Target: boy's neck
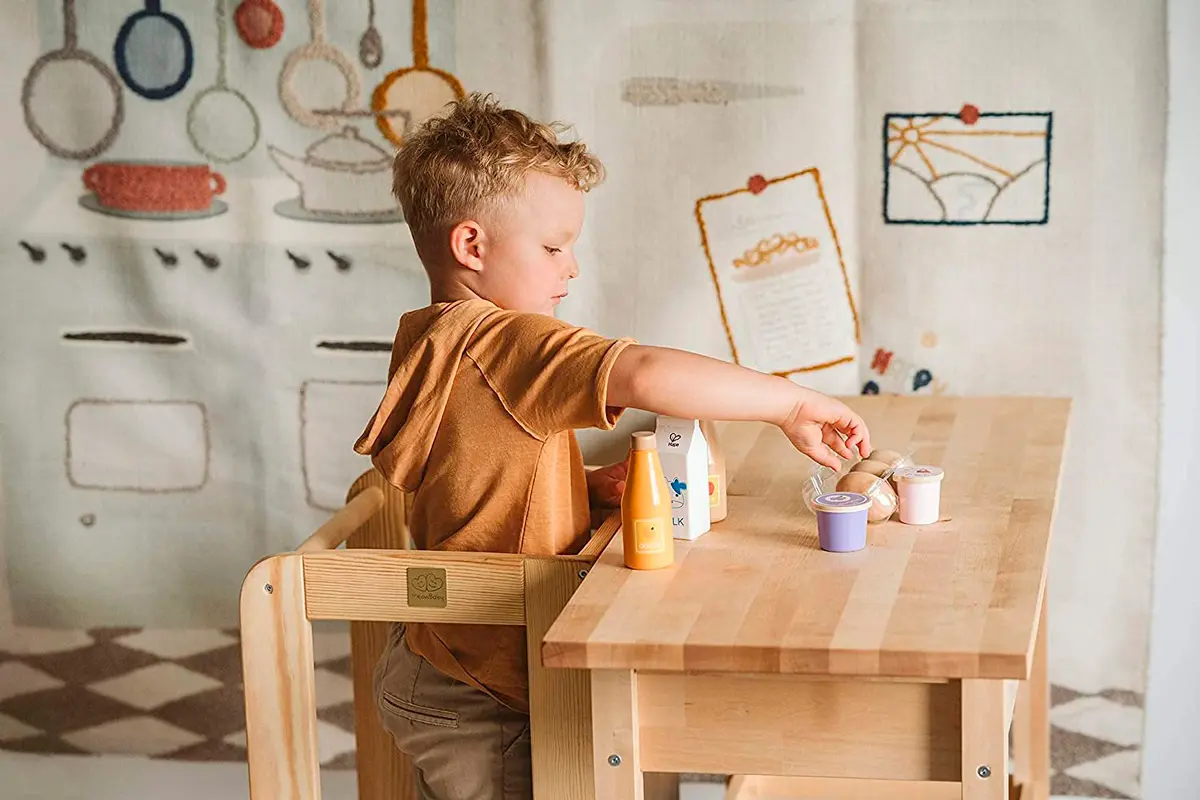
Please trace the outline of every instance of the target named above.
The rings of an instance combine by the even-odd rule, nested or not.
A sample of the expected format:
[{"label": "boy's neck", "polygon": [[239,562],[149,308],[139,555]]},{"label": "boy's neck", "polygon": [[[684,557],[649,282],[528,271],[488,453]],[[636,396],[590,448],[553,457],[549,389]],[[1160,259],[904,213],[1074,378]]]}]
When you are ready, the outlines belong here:
[{"label": "boy's neck", "polygon": [[434,274],[430,274],[430,290],[431,304],[447,303],[467,300],[480,299],[487,300],[471,288],[459,281],[455,280],[438,279]]}]

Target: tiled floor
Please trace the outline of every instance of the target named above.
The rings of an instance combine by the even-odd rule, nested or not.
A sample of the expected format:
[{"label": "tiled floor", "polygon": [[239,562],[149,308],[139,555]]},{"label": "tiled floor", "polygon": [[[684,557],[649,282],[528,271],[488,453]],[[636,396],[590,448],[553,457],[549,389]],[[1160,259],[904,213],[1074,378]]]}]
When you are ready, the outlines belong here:
[{"label": "tiled floor", "polygon": [[[105,629],[86,631],[45,631],[24,629],[0,639],[0,752],[0,756],[27,771],[72,780],[91,769],[103,775],[112,759],[80,759],[85,768],[66,770],[51,765],[61,760],[40,758],[31,754],[138,756],[131,774],[155,775],[187,762],[214,762],[244,782],[245,740],[239,639],[236,631]],[[1065,797],[1137,798],[1142,721],[1141,696],[1120,690],[1085,695],[1057,685],[1052,690],[1052,792]],[[319,751],[325,778],[336,783],[354,767],[353,715],[348,636],[344,628],[332,627],[315,630]],[[195,775],[212,775],[215,782],[230,780],[222,769],[198,770]],[[21,797],[74,798],[66,788],[63,794],[28,794]],[[713,784],[696,786],[694,792],[718,790]]]}]

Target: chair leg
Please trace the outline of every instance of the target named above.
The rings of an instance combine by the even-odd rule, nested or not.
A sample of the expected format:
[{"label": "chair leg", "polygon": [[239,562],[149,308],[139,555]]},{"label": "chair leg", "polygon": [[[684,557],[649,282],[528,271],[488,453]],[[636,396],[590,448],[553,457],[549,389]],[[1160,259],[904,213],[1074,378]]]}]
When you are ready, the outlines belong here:
[{"label": "chair leg", "polygon": [[524,563],[533,785],[533,800],[591,800],[595,797],[593,783],[590,679],[587,670],[548,669],[542,666],[541,653],[542,639],[582,580],[578,573],[585,565],[580,562],[528,559]]},{"label": "chair leg", "polygon": [[385,648],[392,624],[384,622],[352,622],[350,626],[356,744],[356,763],[359,800],[416,800],[413,769],[408,757],[397,749],[392,739],[380,721],[374,698],[373,676],[375,667]]},{"label": "chair leg", "polygon": [[242,585],[240,606],[250,797],[254,800],[290,800],[294,798],[320,800],[319,763],[317,745],[314,653],[311,623],[306,617],[302,555],[286,554],[263,559],[251,569]]},{"label": "chair leg", "polygon": [[[358,800],[416,800],[413,768],[407,756],[399,751],[382,724],[375,704],[373,680],[375,667],[385,648],[392,626],[386,622],[351,622],[350,626],[356,745],[356,763],[358,783]],[[362,548],[388,550],[406,549],[410,547],[407,525],[411,497],[387,483],[378,472],[371,471],[356,481],[348,494],[348,501],[368,486],[377,486],[385,493],[384,509],[360,528],[346,543],[348,549]]]}]

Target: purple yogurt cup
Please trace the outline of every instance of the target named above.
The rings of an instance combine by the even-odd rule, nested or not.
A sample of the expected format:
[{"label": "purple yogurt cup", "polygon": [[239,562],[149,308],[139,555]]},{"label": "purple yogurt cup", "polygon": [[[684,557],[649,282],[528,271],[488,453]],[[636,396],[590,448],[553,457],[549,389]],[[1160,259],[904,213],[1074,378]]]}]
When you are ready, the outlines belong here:
[{"label": "purple yogurt cup", "polygon": [[819,495],[813,502],[813,509],[817,518],[820,548],[832,552],[850,552],[863,549],[866,544],[868,511],[872,502],[869,497],[860,493],[836,492]]}]

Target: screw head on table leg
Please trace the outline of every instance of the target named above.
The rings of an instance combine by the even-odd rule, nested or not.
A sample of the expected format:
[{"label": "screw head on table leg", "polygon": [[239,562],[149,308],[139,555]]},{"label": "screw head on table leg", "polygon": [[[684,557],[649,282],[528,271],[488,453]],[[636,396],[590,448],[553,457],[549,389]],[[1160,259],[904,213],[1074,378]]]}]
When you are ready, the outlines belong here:
[{"label": "screw head on table leg", "polygon": [[588,573],[588,569],[580,569],[577,574],[580,579],[582,579],[586,577]]},{"label": "screw head on table leg", "polygon": [[270,583],[264,584],[264,590],[266,594],[273,594],[273,587]]},{"label": "screw head on table leg", "polygon": [[607,760],[609,765],[613,767],[617,767],[621,764],[621,760],[620,756],[616,754],[611,754]]},{"label": "screw head on table leg", "polygon": [[982,779],[986,779],[990,777],[991,771],[989,765],[982,765],[978,767],[977,772],[978,776]]}]

